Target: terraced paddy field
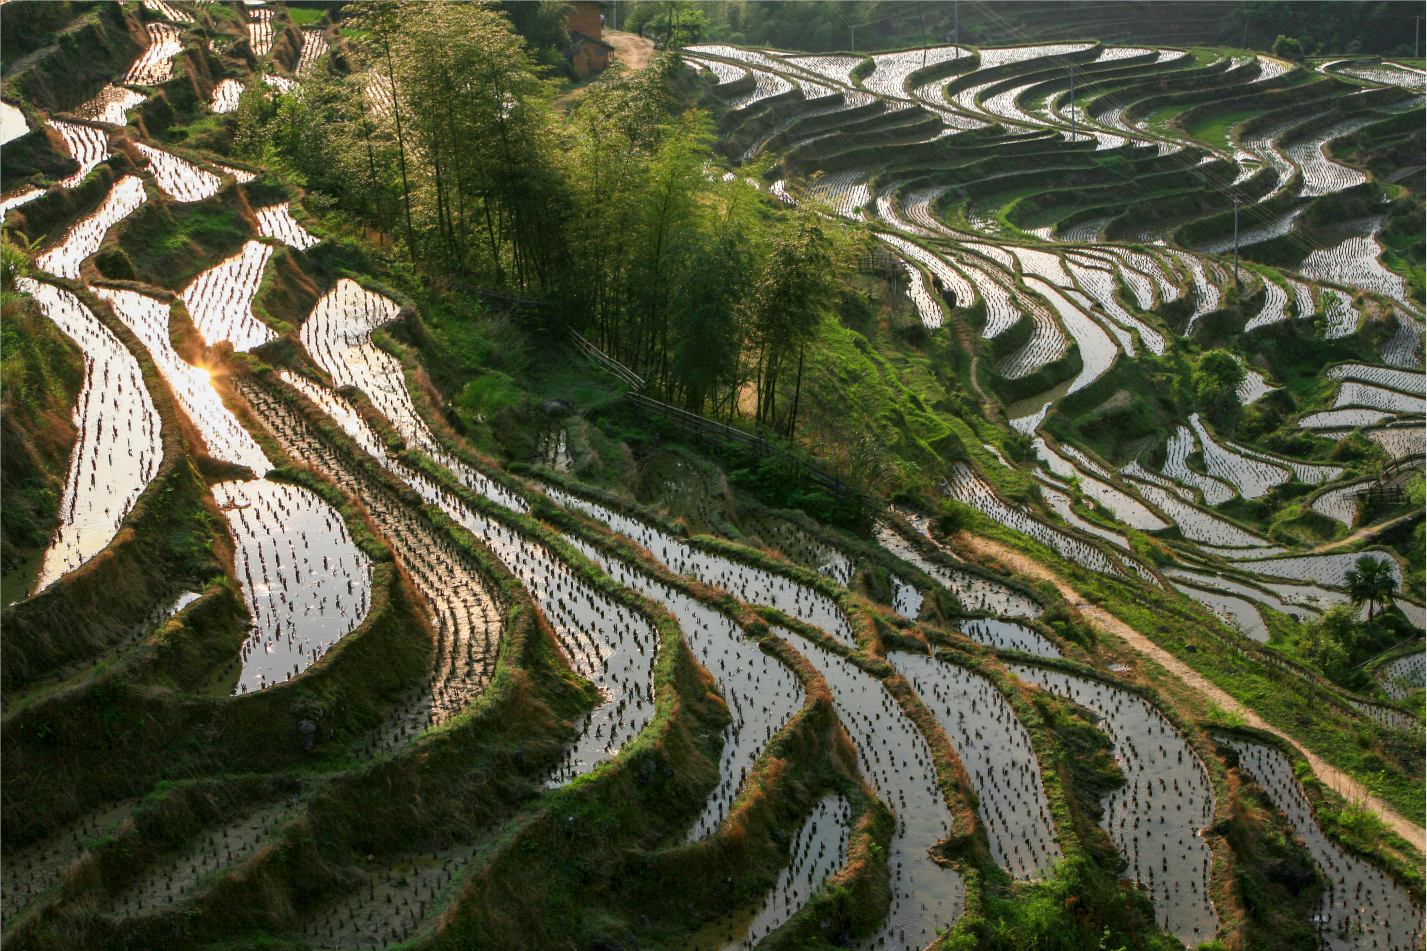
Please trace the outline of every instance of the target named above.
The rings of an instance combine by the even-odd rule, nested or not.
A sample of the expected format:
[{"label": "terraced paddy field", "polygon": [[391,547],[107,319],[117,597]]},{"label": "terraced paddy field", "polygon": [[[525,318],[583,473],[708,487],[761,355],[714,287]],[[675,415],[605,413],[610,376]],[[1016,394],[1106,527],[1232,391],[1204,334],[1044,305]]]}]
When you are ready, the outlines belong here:
[{"label": "terraced paddy field", "polygon": [[[609,48],[625,68],[574,79],[596,39],[566,42],[565,9],[477,4],[50,4],[3,4],[4,247],[0,667],[0,912],[6,948],[1131,949],[1423,948],[1423,87],[1420,65],[1379,55],[1184,47],[1133,4],[967,4],[960,42],[932,42],[946,5],[884,4],[846,52],[745,43],[711,5],[707,37],[678,21],[679,5],[621,4]],[[1209,6],[1166,4],[1186,43],[1218,35]]]}]

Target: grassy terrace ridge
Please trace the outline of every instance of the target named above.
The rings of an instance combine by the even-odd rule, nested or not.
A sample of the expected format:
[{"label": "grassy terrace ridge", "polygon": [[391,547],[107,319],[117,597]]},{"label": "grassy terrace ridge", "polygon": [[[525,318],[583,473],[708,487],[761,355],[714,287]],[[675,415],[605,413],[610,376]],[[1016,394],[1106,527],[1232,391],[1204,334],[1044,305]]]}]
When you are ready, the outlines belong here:
[{"label": "grassy terrace ridge", "polygon": [[[1290,951],[1315,944],[1328,875],[1228,741],[1261,743],[1284,755],[1328,844],[1382,872],[1412,910],[1424,904],[1422,690],[1392,701],[1376,673],[1423,648],[1412,618],[1425,597],[1422,480],[1410,467],[1360,505],[1341,495],[1422,448],[1407,429],[1348,419],[1324,439],[1314,415],[1373,405],[1420,432],[1421,341],[1397,315],[1422,312],[1424,141],[1415,90],[1320,67],[1331,60],[1403,61],[1391,2],[1336,25],[1310,5],[1155,5],[1015,0],[993,5],[842,4],[620,4],[604,27],[619,67],[581,78],[568,58],[572,11],[555,4],[90,4],[4,4],[4,99],[27,127],[5,145],[4,196],[40,191],[5,214],[0,305],[0,566],[6,570],[0,653],[0,805],[6,949],[402,947],[623,949],[722,946],[757,917],[763,951],[920,944],[889,915],[956,893],[932,949]],[[99,554],[27,598],[42,552],[83,518],[111,470],[77,435],[135,399],[14,282],[23,275],[73,294],[132,360],[156,410],[161,462]],[[1183,855],[1204,858],[1218,935],[1180,936],[1150,844],[1157,787],[1108,719],[1011,673],[1024,667],[1086,680],[1160,713],[1189,749],[1163,766],[1164,793],[1213,790],[1212,812]],[[343,551],[266,547],[260,578],[237,546],[297,533],[218,506],[223,482],[285,485],[372,567],[367,607],[281,684],[234,693],[250,651],[301,645],[317,625],[295,605]],[[672,50],[697,43],[855,58],[845,92],[865,97],[880,53],[906,52],[904,87],[943,86],[947,104],[880,99],[840,110],[793,89],[686,69]],[[750,587],[724,591],[556,496],[556,489],[739,568]],[[573,330],[642,377],[646,396],[765,439],[780,455],[690,431],[626,398],[629,387],[573,344]],[[1025,826],[1062,857],[1042,878],[1018,878],[1002,808],[1015,789],[1038,815]],[[1244,248],[1236,286],[1229,257],[1191,252],[1232,234],[1234,193],[1244,228],[1296,210],[1289,232]],[[957,91],[1021,88],[1030,124],[958,118]],[[948,683],[1015,720],[963,743]],[[266,261],[205,303],[192,289],[252,241]],[[1382,610],[1370,567],[1344,578],[1341,556],[1385,559],[1401,577],[1399,609]],[[1043,110],[1070,103],[1068,63],[1098,139],[1074,141]],[[1238,144],[1272,125],[1290,173],[1243,160]],[[108,83],[146,96],[112,125],[92,120]],[[1064,42],[1089,48],[984,67],[992,49]],[[1300,577],[1276,577],[1233,551],[1250,546],[1306,562]],[[1384,943],[1417,941],[1384,900],[1363,911]],[[880,500],[874,511],[807,478],[804,460]],[[92,223],[131,175],[144,201],[102,228]],[[175,37],[137,87],[124,76],[159,33]],[[914,62],[958,27],[972,56]],[[1040,351],[1034,306],[1066,340],[1057,360]],[[119,289],[158,301],[142,318],[105,303]],[[1067,244],[1063,234],[1102,217],[1106,243]],[[817,175],[833,183],[844,217],[808,198]],[[228,439],[260,449],[272,471],[249,471]],[[593,765],[566,761],[602,732],[612,737]],[[243,87],[232,112],[209,108],[222,81]],[[271,207],[285,203],[298,229],[274,228]],[[826,827],[828,796],[848,818]]]}]

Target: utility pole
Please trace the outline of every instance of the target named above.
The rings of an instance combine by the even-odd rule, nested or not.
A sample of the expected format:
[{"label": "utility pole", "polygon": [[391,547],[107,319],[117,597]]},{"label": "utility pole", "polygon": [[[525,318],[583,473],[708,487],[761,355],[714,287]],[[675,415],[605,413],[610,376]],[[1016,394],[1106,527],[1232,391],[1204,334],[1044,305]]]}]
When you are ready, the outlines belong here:
[{"label": "utility pole", "polygon": [[922,66],[925,67],[927,58],[927,38],[920,0],[917,1],[917,9],[919,21],[919,25],[923,38],[923,59]]},{"label": "utility pole", "polygon": [[851,52],[855,54],[855,25],[850,24],[851,38]]},{"label": "utility pole", "polygon": [[1069,66],[1070,76],[1070,105],[1072,129],[1072,142],[1077,141],[1076,122],[1075,89],[1074,70],[1073,63]]},{"label": "utility pole", "polygon": [[1241,43],[1241,48],[1247,49],[1247,39],[1248,21],[1246,16],[1244,24],[1243,39]]},{"label": "utility pole", "polygon": [[1418,58],[1419,40],[1421,33],[1420,21],[1424,18],[1420,16],[1414,16],[1414,59]]},{"label": "utility pole", "polygon": [[955,0],[954,5],[954,22],[955,44],[959,46],[960,44],[959,25],[959,0]]},{"label": "utility pole", "polygon": [[1243,200],[1241,196],[1236,195],[1233,197],[1234,207],[1234,279],[1237,288],[1239,282],[1239,211],[1240,205]]}]

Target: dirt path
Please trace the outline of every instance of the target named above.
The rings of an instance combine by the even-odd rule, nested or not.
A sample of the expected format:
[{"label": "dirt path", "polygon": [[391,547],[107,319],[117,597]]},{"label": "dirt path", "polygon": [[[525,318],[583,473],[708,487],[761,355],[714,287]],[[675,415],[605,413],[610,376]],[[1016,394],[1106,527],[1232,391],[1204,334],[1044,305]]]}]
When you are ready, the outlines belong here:
[{"label": "dirt path", "polygon": [[602,38],[614,48],[614,58],[632,70],[639,70],[648,66],[654,49],[654,40],[618,31],[605,30]]},{"label": "dirt path", "polygon": [[1427,830],[1402,816],[1390,805],[1372,794],[1355,779],[1325,761],[1279,729],[1262,720],[1256,713],[1173,655],[1104,609],[1085,602],[1073,588],[1049,568],[997,542],[964,534],[958,540],[977,552],[995,557],[1028,577],[1050,581],[1067,601],[1076,606],[1084,617],[1101,630],[1119,637],[1128,644],[1225,710],[1241,715],[1249,726],[1275,734],[1294,746],[1307,760],[1319,779],[1347,798],[1365,801],[1399,836],[1420,849],[1427,837]]},{"label": "dirt path", "polygon": [[1385,531],[1401,522],[1415,517],[1415,513],[1408,513],[1385,522],[1367,526],[1343,538],[1327,542],[1309,550],[1308,554],[1315,554],[1322,553],[1349,545],[1358,541],[1370,538]]}]

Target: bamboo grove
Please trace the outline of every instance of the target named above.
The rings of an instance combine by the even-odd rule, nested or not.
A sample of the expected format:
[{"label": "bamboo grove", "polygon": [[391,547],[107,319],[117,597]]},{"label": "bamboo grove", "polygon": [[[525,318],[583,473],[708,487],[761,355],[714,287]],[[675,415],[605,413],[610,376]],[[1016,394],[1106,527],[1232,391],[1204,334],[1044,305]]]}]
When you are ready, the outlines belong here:
[{"label": "bamboo grove", "polygon": [[[559,104],[538,58],[497,7],[484,2],[351,4],[343,26],[355,52],[330,72],[303,78],[302,88],[281,94],[261,82],[249,85],[235,118],[238,152],[294,175],[315,196],[400,244],[412,268],[448,282],[515,292],[554,301],[562,318],[648,379],[655,392],[694,411],[752,417],[755,422],[791,434],[795,426],[803,348],[814,336],[833,294],[835,268],[852,250],[814,209],[769,210],[746,181],[722,179],[709,162],[713,126],[704,112],[684,108],[675,92],[682,66],[676,54],[661,54],[643,71],[620,73],[619,66]],[[551,3],[539,15],[564,19],[561,6]]]}]

